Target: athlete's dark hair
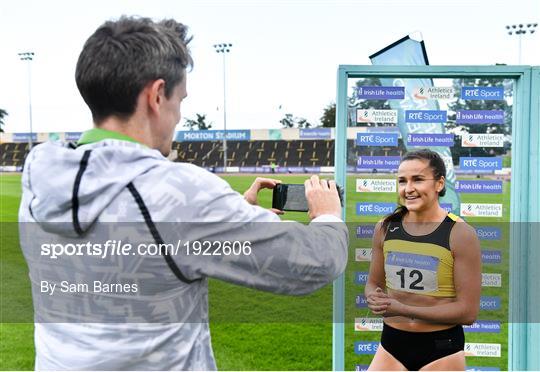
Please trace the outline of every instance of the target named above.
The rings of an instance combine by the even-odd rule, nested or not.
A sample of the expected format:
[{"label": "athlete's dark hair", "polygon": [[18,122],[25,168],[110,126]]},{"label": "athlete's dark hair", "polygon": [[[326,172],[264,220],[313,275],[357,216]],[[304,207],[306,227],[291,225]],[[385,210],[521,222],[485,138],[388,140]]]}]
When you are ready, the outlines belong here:
[{"label": "athlete's dark hair", "polygon": [[[438,180],[446,176],[446,167],[442,158],[438,153],[428,149],[422,149],[411,152],[409,152],[401,159],[401,163],[410,160],[417,160],[428,161],[428,165],[432,170],[434,179]],[[408,212],[407,208],[403,205],[399,204],[393,213],[387,216],[383,219],[382,226],[383,231],[386,231],[390,223],[400,221]],[[439,193],[439,197],[445,196],[446,191],[446,187],[444,187]]]},{"label": "athlete's dark hair", "polygon": [[169,99],[175,86],[185,79],[185,70],[194,65],[187,46],[191,39],[187,34],[187,27],[171,19],[155,22],[148,18],[142,18],[122,16],[119,20],[105,22],[87,40],[79,57],[75,74],[77,86],[84,100],[91,110],[94,122],[98,124],[108,117],[113,115],[123,119],[129,118],[135,111],[138,96],[148,83],[160,79],[165,80],[165,96]]}]

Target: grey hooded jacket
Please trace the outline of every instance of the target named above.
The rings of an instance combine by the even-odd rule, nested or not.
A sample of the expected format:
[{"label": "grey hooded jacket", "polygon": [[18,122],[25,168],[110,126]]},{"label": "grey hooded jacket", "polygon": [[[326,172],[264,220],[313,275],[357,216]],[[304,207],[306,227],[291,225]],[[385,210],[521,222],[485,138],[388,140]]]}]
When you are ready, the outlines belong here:
[{"label": "grey hooded jacket", "polygon": [[[75,147],[51,142],[36,146],[27,157],[23,174],[23,195],[19,213],[21,246],[28,264],[33,296],[35,319],[36,370],[216,370],[208,323],[207,278],[211,277],[251,288],[292,295],[310,293],[331,282],[344,271],[347,260],[348,234],[345,224],[333,216],[321,216],[308,225],[281,222],[276,215],[260,207],[250,205],[222,179],[194,165],[170,162],[157,151],[136,143],[111,139]],[[145,255],[133,250],[126,254],[93,255],[87,244],[102,243],[102,248],[107,240],[114,240],[137,247],[139,243],[171,244],[182,249],[158,255]],[[201,250],[188,252],[179,242],[220,241],[224,239],[250,242],[251,250],[240,254],[203,255]],[[97,295],[94,282],[119,284],[119,288]],[[78,252],[67,249],[54,257],[49,244],[59,247],[79,247]],[[88,284],[76,293],[69,292],[69,283]]]}]

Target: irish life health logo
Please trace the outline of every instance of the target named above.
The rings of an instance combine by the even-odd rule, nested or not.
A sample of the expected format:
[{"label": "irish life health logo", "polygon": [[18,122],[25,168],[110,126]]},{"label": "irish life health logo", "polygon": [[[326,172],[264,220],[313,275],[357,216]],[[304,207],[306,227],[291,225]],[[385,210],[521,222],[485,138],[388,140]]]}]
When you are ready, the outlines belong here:
[{"label": "irish life health logo", "polygon": [[377,99],[381,100],[394,99],[404,99],[405,91],[405,87],[392,87],[370,86],[366,86],[362,87],[357,87],[357,99],[370,99],[374,100]]},{"label": "irish life health logo", "polygon": [[460,193],[480,193],[501,194],[503,191],[503,181],[495,180],[460,180],[455,182],[455,190]]},{"label": "irish life health logo", "polygon": [[426,147],[433,146],[454,147],[454,134],[440,134],[436,133],[432,134],[411,134],[411,133],[407,135],[407,145],[410,146]]},{"label": "irish life health logo", "polygon": [[456,124],[504,124],[504,110],[458,110],[456,113]]},{"label": "irish life health logo", "polygon": [[357,166],[359,169],[370,170],[370,171],[374,169],[381,170],[393,171],[398,169],[401,161],[401,156],[359,156],[357,162]]},{"label": "irish life health logo", "polygon": [[356,179],[356,192],[371,192],[386,193],[384,192],[394,193],[397,191],[396,180],[394,179]]},{"label": "irish life health logo", "polygon": [[366,238],[370,239],[372,238],[374,233],[375,225],[360,225],[356,227],[356,237],[359,238]]},{"label": "irish life health logo", "polygon": [[467,134],[462,136],[462,147],[504,147],[504,134]]}]

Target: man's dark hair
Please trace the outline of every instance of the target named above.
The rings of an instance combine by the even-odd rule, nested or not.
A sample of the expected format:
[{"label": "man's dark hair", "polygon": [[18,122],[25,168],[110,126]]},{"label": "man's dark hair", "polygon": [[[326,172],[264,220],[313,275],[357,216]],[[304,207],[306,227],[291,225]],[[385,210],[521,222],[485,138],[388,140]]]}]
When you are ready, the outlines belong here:
[{"label": "man's dark hair", "polygon": [[187,45],[191,39],[187,34],[187,26],[170,19],[155,22],[149,18],[123,17],[116,21],[107,21],[95,31],[86,42],[79,57],[76,68],[76,82],[81,95],[91,111],[94,122],[98,124],[108,117],[113,115],[123,119],[129,118],[135,111],[138,96],[147,84],[160,78],[165,81],[165,97],[170,98],[174,87],[184,79],[186,69],[192,66],[193,62]]}]

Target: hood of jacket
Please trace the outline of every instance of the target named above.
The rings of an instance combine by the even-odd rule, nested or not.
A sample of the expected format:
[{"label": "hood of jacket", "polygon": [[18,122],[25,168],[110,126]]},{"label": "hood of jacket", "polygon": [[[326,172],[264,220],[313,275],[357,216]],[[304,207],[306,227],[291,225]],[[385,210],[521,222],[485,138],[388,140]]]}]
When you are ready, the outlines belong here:
[{"label": "hood of jacket", "polygon": [[[135,178],[168,160],[157,151],[137,143],[111,139],[107,139],[95,143],[84,145],[74,148],[67,143],[49,142],[36,146],[28,155],[25,163],[22,182],[23,186],[23,197],[27,202],[23,202],[19,211],[19,220],[38,222],[44,230],[61,235],[75,236],[87,230],[114,198],[128,186]],[[29,214],[32,218],[24,218]]]}]

